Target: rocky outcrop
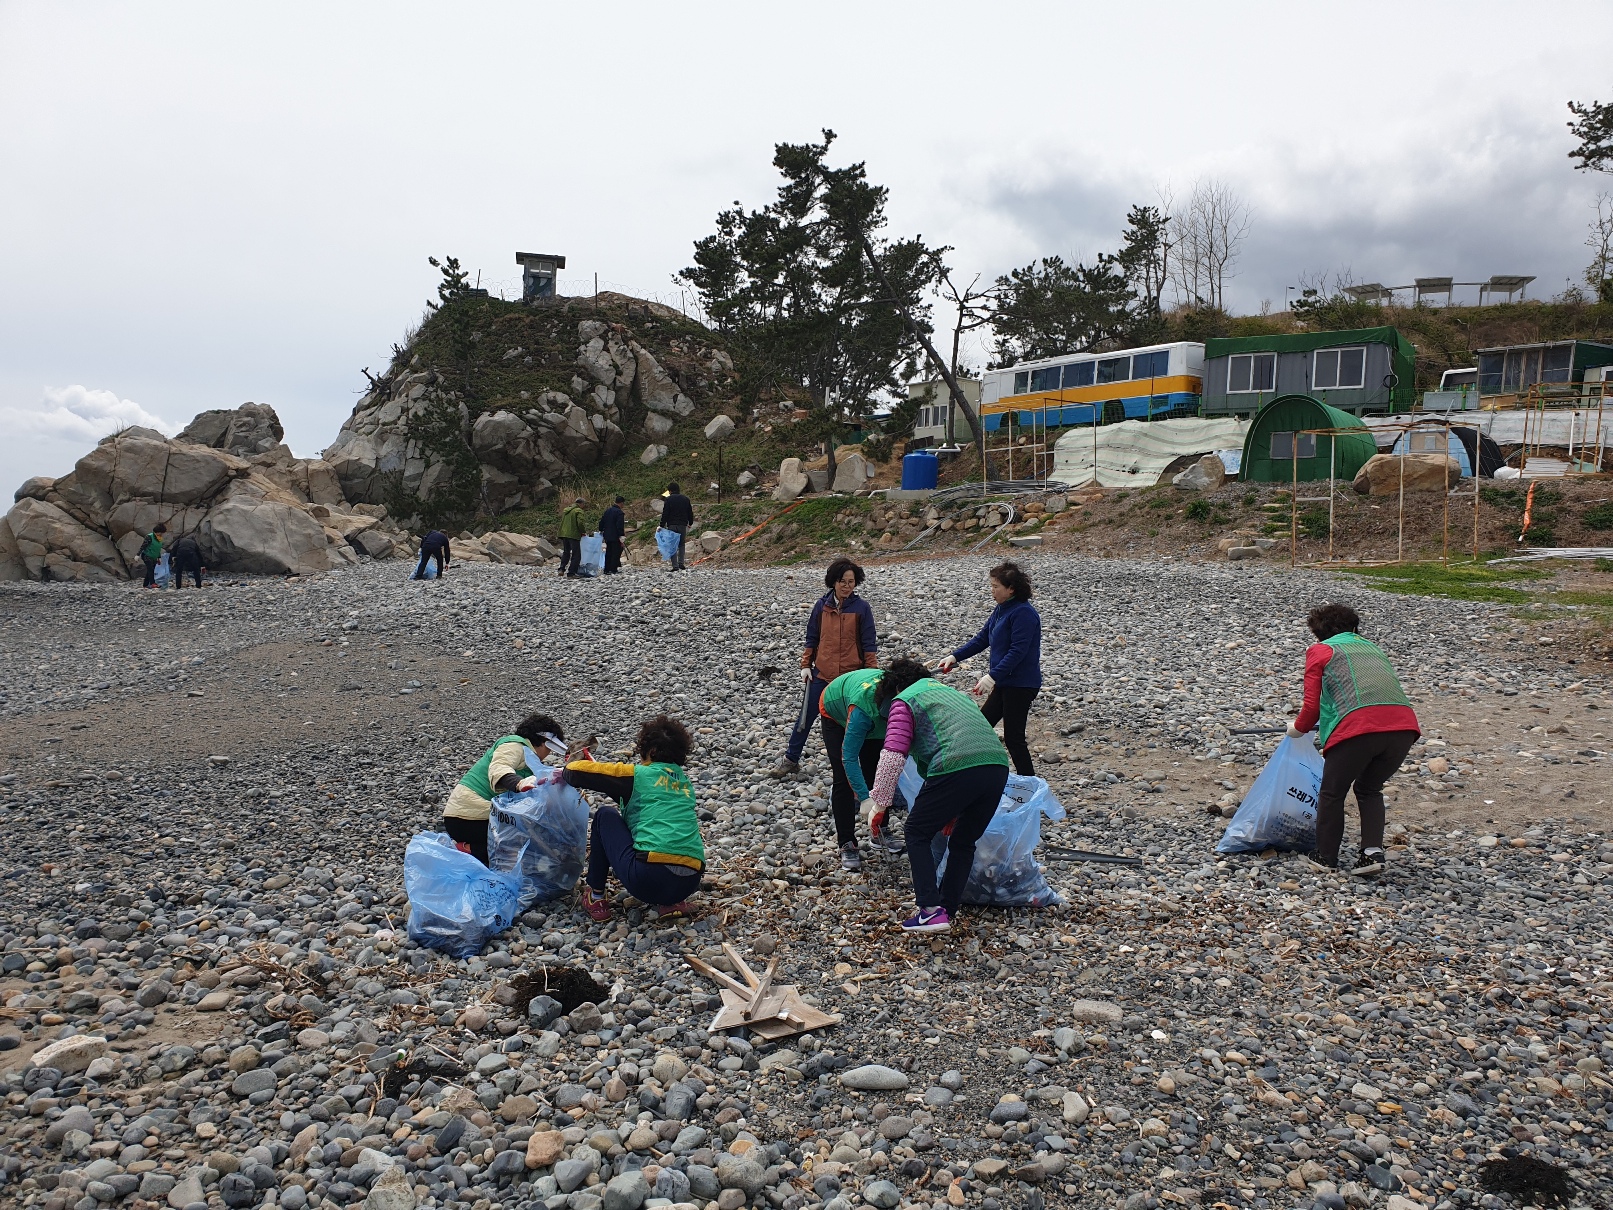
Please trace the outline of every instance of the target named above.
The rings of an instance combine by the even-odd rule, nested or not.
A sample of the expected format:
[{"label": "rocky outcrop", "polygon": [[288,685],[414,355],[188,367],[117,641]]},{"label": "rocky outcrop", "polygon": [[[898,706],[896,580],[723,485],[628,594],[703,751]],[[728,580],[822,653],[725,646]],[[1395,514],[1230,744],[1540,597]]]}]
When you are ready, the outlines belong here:
[{"label": "rocky outcrop", "polygon": [[[197,539],[209,568],[247,572],[304,574],[393,553],[403,536],[386,523],[384,508],[354,509],[343,496],[334,470],[324,461],[297,458],[278,441],[247,459],[220,447],[182,438],[168,439],[150,430],[133,428],[104,439],[60,479],[32,478],[17,491],[16,503],[0,524],[0,578],[90,582],[122,579],[144,571],[139,552],[145,537],[160,523],[167,527],[169,541],[189,533]],[[246,409],[203,414],[185,432],[234,441],[239,448],[262,443],[239,436],[246,429],[234,423]],[[245,416],[265,434],[279,429],[270,408]],[[233,424],[239,439],[228,437]]]},{"label": "rocky outcrop", "polygon": [[268,405],[248,402],[235,409],[212,410],[199,414],[177,436],[176,440],[224,450],[240,457],[250,457],[273,450],[284,439],[284,430],[274,409]]},{"label": "rocky outcrop", "polygon": [[431,368],[403,367],[382,377],[358,405],[324,455],[348,500],[383,504],[401,495],[427,501],[449,481],[450,470],[422,437],[429,419],[433,432],[441,433],[443,417],[459,410],[463,438],[479,465],[482,508],[490,514],[532,505],[554,494],[554,482],[614,457],[626,447],[627,416],[642,416],[636,422],[651,439],[664,438],[695,407],[651,351],[630,338],[623,326],[591,318],[577,324],[578,345],[570,392],[547,389],[520,403],[473,415],[450,384]]}]

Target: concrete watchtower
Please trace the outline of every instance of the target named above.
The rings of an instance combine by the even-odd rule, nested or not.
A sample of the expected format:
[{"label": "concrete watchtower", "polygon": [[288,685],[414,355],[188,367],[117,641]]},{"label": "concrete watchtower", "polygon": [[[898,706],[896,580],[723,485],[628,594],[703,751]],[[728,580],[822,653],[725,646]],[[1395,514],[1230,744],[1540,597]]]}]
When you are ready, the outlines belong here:
[{"label": "concrete watchtower", "polygon": [[555,297],[557,271],[566,268],[565,256],[550,254],[517,252],[516,262],[523,267],[523,302]]}]

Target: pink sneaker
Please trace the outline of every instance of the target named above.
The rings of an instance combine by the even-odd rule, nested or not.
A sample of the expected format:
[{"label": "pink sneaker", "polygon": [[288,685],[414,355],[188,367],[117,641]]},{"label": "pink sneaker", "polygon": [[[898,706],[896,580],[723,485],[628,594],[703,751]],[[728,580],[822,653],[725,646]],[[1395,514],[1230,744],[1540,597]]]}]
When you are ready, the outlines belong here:
[{"label": "pink sneaker", "polygon": [[611,909],[607,898],[601,893],[595,892],[585,884],[581,887],[580,905],[585,913],[593,920],[597,922],[605,922],[611,918]]},{"label": "pink sneaker", "polygon": [[950,918],[945,908],[920,908],[915,915],[903,921],[900,926],[904,931],[918,933],[949,931],[951,926]]}]

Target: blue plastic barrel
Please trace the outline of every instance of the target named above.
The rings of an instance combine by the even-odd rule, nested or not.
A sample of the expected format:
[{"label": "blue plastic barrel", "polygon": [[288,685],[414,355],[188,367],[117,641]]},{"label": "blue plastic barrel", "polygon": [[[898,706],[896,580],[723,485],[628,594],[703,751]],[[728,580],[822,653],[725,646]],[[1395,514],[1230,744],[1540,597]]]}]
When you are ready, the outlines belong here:
[{"label": "blue plastic barrel", "polygon": [[939,462],[935,454],[924,451],[917,451],[903,456],[901,489],[905,491],[916,490],[932,490],[937,487]]}]

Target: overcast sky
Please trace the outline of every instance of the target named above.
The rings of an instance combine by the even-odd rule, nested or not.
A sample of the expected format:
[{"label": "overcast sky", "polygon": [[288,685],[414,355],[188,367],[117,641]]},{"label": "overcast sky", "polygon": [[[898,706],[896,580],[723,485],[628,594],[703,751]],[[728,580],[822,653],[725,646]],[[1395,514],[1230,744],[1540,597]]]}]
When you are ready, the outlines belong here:
[{"label": "overcast sky", "polygon": [[1420,275],[1536,274],[1532,294],[1554,294],[1583,269],[1593,197],[1613,184],[1570,168],[1567,99],[1613,99],[1613,26],[1606,4],[1107,4],[921,3],[509,5],[0,3],[0,433],[0,486],[66,470],[102,433],[131,422],[175,430],[200,410],[255,400],[275,406],[299,455],[328,445],[363,389],[361,367],[379,368],[434,288],[427,255],[453,253],[494,288],[518,289],[517,249],[565,253],[562,287],[603,286],[676,300],[672,279],[721,206],[771,198],[771,145],[837,130],[839,160],[865,159],[871,178],[890,186],[892,230],[951,245],[959,274],[991,276],[1046,254],[1091,256],[1116,244],[1127,205],[1216,176],[1251,203],[1254,223],[1228,300],[1235,310],[1277,309],[1305,271],[1399,284]]}]

